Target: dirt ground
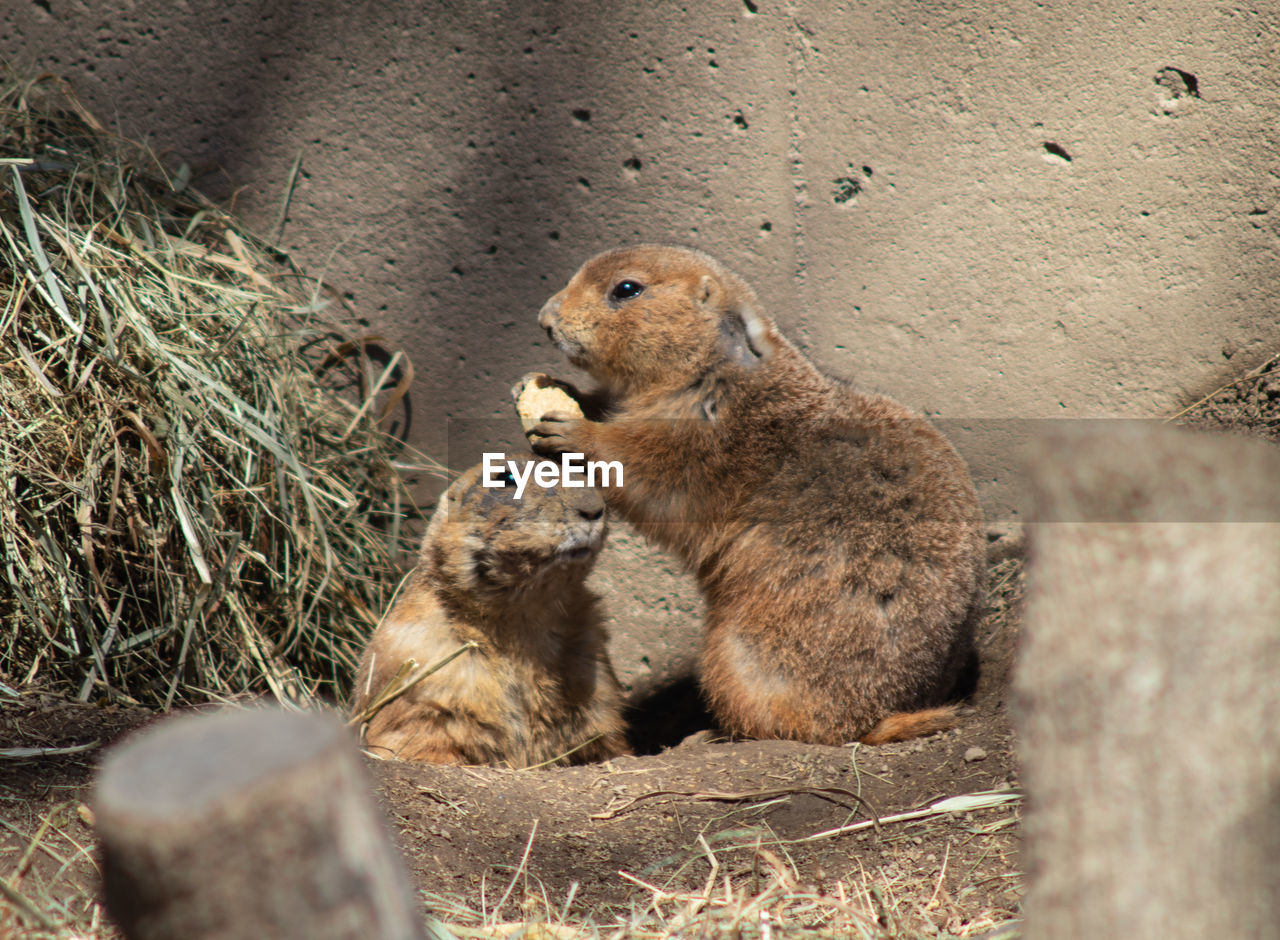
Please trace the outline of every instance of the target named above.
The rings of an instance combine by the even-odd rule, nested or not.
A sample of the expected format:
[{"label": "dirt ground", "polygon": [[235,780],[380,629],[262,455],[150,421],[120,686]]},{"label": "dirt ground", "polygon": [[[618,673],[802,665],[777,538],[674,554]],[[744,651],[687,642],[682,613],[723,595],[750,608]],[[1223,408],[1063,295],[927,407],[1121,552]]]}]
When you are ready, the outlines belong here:
[{"label": "dirt ground", "polygon": [[[1009,662],[1017,636],[1023,575],[1017,553],[992,567],[992,608],[981,629],[982,674],[959,728],[926,739],[878,747],[822,747],[785,742],[721,741],[706,729],[668,749],[593,766],[531,770],[431,767],[370,759],[369,767],[411,871],[432,910],[452,927],[494,930],[518,920],[623,925],[634,934],[660,935],[679,930],[673,916],[736,919],[759,897],[782,918],[777,926],[865,921],[867,936],[934,934],[967,935],[1013,917],[1018,903],[1016,767],[1004,696]],[[99,929],[92,827],[83,807],[101,748],[157,717],[146,710],[69,703],[57,696],[25,694],[0,706],[0,749],[92,747],[83,752],[0,759],[0,876],[48,922],[92,933]],[[947,798],[1000,790],[995,808],[894,819]],[[0,909],[0,934],[40,920],[10,897]]]},{"label": "dirt ground", "polygon": [[[1009,669],[1019,634],[1024,583],[1022,548],[1015,535],[992,544],[988,613],[980,628],[981,676],[958,728],[922,740],[878,747],[823,747],[784,742],[720,741],[704,729],[669,748],[596,766],[523,770],[431,767],[370,760],[368,766],[427,907],[458,936],[509,936],[531,922],[547,925],[526,936],[781,936],[801,927],[839,937],[1013,936],[1023,882],[1017,853],[1021,804],[1006,690]],[[18,689],[12,677],[0,681],[0,936],[112,936],[96,899],[98,883],[91,818],[84,807],[94,766],[105,745],[157,717],[141,709],[69,703],[58,695]],[[1273,361],[1253,371],[1183,416],[1186,424],[1230,429],[1276,438],[1280,425],[1280,370]],[[994,805],[975,809],[942,800],[983,793]],[[70,753],[13,751],[19,749],[83,749]]]}]

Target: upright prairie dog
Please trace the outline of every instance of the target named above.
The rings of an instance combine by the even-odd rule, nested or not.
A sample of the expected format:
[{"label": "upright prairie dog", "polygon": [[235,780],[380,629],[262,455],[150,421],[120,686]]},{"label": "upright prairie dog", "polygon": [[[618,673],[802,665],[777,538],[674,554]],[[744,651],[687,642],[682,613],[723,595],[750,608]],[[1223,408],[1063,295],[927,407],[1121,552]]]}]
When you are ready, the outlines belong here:
[{"label": "upright prairie dog", "polygon": [[586,417],[551,411],[526,434],[539,453],[583,452],[588,460],[621,461],[625,486],[604,491],[607,502],[646,535],[677,553],[697,576],[708,607],[700,679],[714,712],[727,729],[747,736],[836,744],[857,740],[873,744],[912,737],[953,725],[955,708],[945,707],[973,653],[973,635],[983,580],[985,539],[981,511],[966,466],[948,442],[920,416],[888,398],[863,393],[818,371],[774,328],[747,284],[706,255],[679,247],[643,246],[604,253],[588,261],[540,311],[539,322],[569,359],[600,383],[597,392],[579,397]]},{"label": "upright prairie dog", "polygon": [[[486,487],[482,464],[463,474],[446,492],[429,523],[417,566],[363,654],[357,675],[353,712],[359,714],[410,658],[423,667],[440,661],[470,640],[478,645],[382,708],[368,721],[364,741],[369,749],[405,760],[460,764],[505,764],[521,769],[571,753],[570,762],[601,761],[627,752],[620,687],[608,659],[599,598],[584,585],[605,538],[604,504],[595,489],[542,487],[530,481],[517,501],[510,471],[489,475],[502,483]],[[529,459],[518,468],[527,475]]]}]

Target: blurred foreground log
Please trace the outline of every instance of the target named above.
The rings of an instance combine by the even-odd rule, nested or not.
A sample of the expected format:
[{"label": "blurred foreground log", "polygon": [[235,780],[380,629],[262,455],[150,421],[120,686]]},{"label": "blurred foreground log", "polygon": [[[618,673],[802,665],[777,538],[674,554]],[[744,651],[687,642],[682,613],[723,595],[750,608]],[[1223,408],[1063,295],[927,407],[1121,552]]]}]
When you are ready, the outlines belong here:
[{"label": "blurred foreground log", "polygon": [[1026,936],[1036,938],[1213,938],[1280,936],[1280,559],[1280,449],[1263,443],[1112,422],[1119,427],[1058,435],[1044,444],[1033,461],[1034,512],[1026,632],[1015,681],[1028,802]]},{"label": "blurred foreground log", "polygon": [[225,938],[422,938],[425,919],[414,900],[400,858],[388,839],[355,745],[338,721],[321,715],[255,710],[178,717],[140,734],[108,754],[96,785],[94,807],[101,846],[107,908],[130,940]]}]

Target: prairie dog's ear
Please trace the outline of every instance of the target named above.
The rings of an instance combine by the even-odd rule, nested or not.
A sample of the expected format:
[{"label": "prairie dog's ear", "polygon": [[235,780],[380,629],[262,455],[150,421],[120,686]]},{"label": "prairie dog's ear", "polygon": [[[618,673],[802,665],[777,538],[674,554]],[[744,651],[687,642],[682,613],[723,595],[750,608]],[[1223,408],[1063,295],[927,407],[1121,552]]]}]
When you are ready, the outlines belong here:
[{"label": "prairie dog's ear", "polygon": [[699,287],[695,296],[698,304],[703,307],[715,306],[723,290],[716,278],[709,274],[704,274],[700,280]]},{"label": "prairie dog's ear", "polygon": [[767,328],[764,322],[748,304],[742,303],[721,313],[719,328],[719,348],[727,359],[744,368],[753,368],[768,359],[774,353],[774,346],[767,334]]},{"label": "prairie dog's ear", "polygon": [[726,288],[720,279],[710,274],[705,274],[701,279],[696,296],[699,305],[714,312],[719,318],[719,349],[729,361],[745,368],[751,368],[766,360],[772,355],[774,348],[767,335],[768,329],[764,321],[747,301]]}]

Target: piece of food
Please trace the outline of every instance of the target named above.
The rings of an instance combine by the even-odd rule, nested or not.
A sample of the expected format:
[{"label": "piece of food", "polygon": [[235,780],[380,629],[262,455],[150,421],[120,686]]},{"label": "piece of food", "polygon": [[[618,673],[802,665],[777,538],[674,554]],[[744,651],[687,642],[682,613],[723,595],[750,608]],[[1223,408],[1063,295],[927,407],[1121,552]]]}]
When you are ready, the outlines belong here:
[{"label": "piece of food", "polygon": [[578,403],[571,395],[572,386],[543,373],[528,373],[512,388],[512,396],[524,430],[528,431],[541,420],[542,416],[549,412],[565,412],[580,417],[584,415]]}]

